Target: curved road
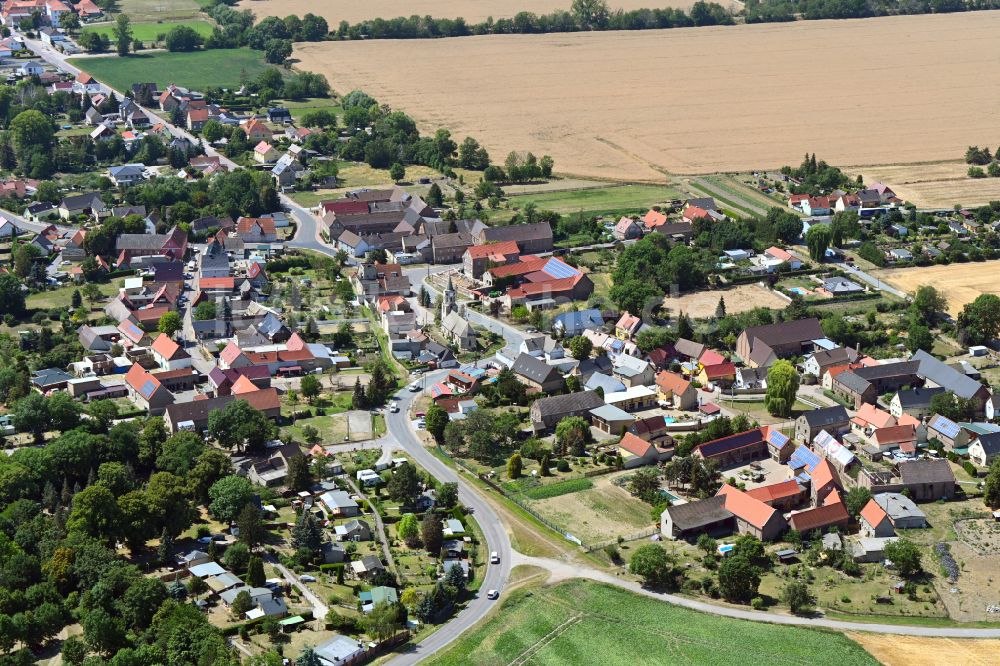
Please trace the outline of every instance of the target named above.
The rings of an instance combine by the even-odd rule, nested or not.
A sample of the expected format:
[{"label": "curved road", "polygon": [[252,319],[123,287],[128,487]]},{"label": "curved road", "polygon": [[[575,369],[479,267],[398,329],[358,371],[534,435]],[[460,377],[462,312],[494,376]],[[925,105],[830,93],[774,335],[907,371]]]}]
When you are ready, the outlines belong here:
[{"label": "curved road", "polygon": [[[387,430],[413,459],[439,481],[458,483],[460,501],[476,519],[485,538],[487,552],[494,551],[500,554],[501,560],[499,565],[487,565],[480,592],[461,612],[420,643],[410,646],[407,651],[391,659],[388,663],[400,666],[416,663],[443,648],[477,623],[498,602],[486,600],[485,591],[492,589],[502,590],[510,574],[512,549],[508,535],[499,517],[485,498],[454,471],[426,449],[418,438],[408,415],[408,409],[419,393],[412,393],[404,388],[398,393],[400,412],[386,414]],[[436,381],[445,375],[444,371],[429,374],[428,381]]]}]

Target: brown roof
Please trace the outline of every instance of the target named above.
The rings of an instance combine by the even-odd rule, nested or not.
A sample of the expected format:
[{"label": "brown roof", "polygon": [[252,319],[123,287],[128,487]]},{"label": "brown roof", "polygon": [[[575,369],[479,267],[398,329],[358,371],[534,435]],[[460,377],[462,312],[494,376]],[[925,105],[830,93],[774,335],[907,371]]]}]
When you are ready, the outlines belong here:
[{"label": "brown roof", "polygon": [[904,484],[916,484],[945,482],[955,484],[954,474],[947,460],[941,459],[939,460],[923,460],[900,463],[898,467],[900,476]]},{"label": "brown roof", "polygon": [[802,489],[794,479],[786,481],[763,486],[746,491],[747,495],[766,503],[795,496],[802,492]]},{"label": "brown roof", "polygon": [[804,533],[813,530],[833,525],[844,524],[849,521],[849,515],[844,505],[840,500],[832,503],[795,513],[789,515],[789,523],[792,528]]},{"label": "brown roof", "polygon": [[770,346],[790,344],[796,342],[802,342],[825,337],[820,326],[819,320],[815,318],[809,318],[762,326],[748,327],[744,331],[749,338],[760,341]]}]

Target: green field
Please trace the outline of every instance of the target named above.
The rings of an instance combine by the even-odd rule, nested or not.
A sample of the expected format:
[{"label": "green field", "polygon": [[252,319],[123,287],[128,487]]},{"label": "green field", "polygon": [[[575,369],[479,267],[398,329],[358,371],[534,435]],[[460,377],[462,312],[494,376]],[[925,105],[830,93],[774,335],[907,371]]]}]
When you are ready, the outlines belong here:
[{"label": "green field", "polygon": [[[204,37],[210,36],[214,27],[209,22],[201,20],[189,20],[187,21],[172,21],[141,23],[132,23],[133,38],[148,44],[157,41],[160,35],[164,35],[175,27],[182,26],[190,27]],[[113,30],[114,24],[109,23],[97,25],[90,25],[84,28],[83,32],[93,32],[106,35],[113,43],[114,39]]]},{"label": "green field", "polygon": [[657,204],[669,203],[670,200],[685,198],[683,194],[669,187],[649,185],[623,185],[598,188],[509,196],[510,208],[522,208],[529,202],[534,202],[539,209],[550,210],[564,214],[574,213],[578,211],[591,212],[625,210],[630,209],[643,210]]},{"label": "green field", "polygon": [[593,482],[588,478],[577,478],[539,486],[530,488],[523,493],[529,498],[536,500],[547,499],[556,497],[567,494],[579,492],[593,488]]},{"label": "green field", "polygon": [[89,73],[102,82],[120,91],[128,90],[135,82],[155,82],[160,88],[171,83],[197,90],[215,86],[220,87],[239,87],[242,72],[252,79],[268,67],[261,52],[242,47],[237,49],[198,51],[187,53],[174,53],[162,52],[131,56],[124,58],[116,56],[76,58],[68,60],[71,64]]},{"label": "green field", "polygon": [[487,666],[516,663],[541,664],[595,664],[610,665],[695,664],[699,665],[766,664],[773,666],[841,666],[878,664],[859,646],[842,635],[814,630],[723,618],[691,611],[594,582],[573,580],[552,587],[520,588],[502,601],[498,612],[428,663],[437,666],[473,664]]}]

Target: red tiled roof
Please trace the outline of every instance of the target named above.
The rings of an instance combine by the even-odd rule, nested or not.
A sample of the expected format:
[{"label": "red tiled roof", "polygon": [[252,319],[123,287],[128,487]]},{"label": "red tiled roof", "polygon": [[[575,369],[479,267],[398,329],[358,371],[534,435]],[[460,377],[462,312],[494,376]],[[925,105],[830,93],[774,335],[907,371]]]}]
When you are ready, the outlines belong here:
[{"label": "red tiled roof", "polygon": [[259,388],[253,383],[251,379],[245,376],[241,375],[233,384],[231,388],[231,394],[243,394],[257,391]]},{"label": "red tiled roof", "polygon": [[651,444],[634,434],[629,432],[624,435],[619,443],[619,447],[632,454],[638,457],[643,457],[648,453],[651,448],[656,448]]},{"label": "red tiled roof", "polygon": [[222,351],[220,354],[220,359],[228,364],[230,364],[238,358],[243,353],[239,346],[231,340]]},{"label": "red tiled roof", "polygon": [[814,469],[811,475],[812,485],[814,489],[819,489],[830,483],[836,484],[836,479],[832,468],[829,462],[825,459],[820,461]]},{"label": "red tiled roof", "polygon": [[875,441],[880,445],[911,443],[915,442],[915,429],[913,425],[897,425],[893,426],[880,428],[874,432]]},{"label": "red tiled roof", "polygon": [[796,481],[792,480],[786,481],[763,486],[746,491],[747,495],[766,503],[797,496],[802,490]]},{"label": "red tiled roof", "polygon": [[701,355],[698,360],[703,366],[709,366],[718,365],[726,362],[726,357],[714,350],[706,348]]},{"label": "red tiled roof", "polygon": [[663,370],[657,373],[655,381],[658,387],[662,389],[664,393],[672,393],[675,395],[680,395],[684,393],[690,385],[690,381],[686,380],[681,375]]},{"label": "red tiled roof", "polygon": [[777,511],[763,502],[728,484],[724,484],[717,494],[726,496],[725,508],[739,518],[759,529],[763,528]]},{"label": "red tiled roof", "polygon": [[846,508],[842,502],[838,501],[791,514],[789,518],[789,523],[792,528],[804,533],[812,530],[819,529],[832,525],[843,524],[849,521],[849,515]]},{"label": "red tiled roof", "polygon": [[647,228],[653,228],[667,223],[667,216],[660,212],[650,209],[642,218],[644,223]]},{"label": "red tiled roof", "polygon": [[505,241],[503,242],[495,243],[484,245],[476,245],[470,246],[467,250],[472,259],[481,259],[486,258],[492,255],[502,255],[515,254],[519,253],[519,247],[515,241]]},{"label": "red tiled roof", "polygon": [[235,279],[232,277],[213,277],[209,278],[201,278],[199,281],[199,288],[203,290],[206,289],[220,288],[225,289],[233,289],[235,284]]},{"label": "red tiled roof", "polygon": [[869,501],[860,512],[860,518],[867,522],[870,526],[874,527],[880,524],[887,516],[886,512],[881,507],[874,499],[870,499]]},{"label": "red tiled roof", "polygon": [[236,229],[239,234],[249,233],[253,230],[254,226],[260,226],[261,233],[272,234],[276,232],[276,228],[273,218],[257,218],[241,217],[237,219]]},{"label": "red tiled roof", "polygon": [[736,369],[734,364],[730,362],[725,362],[714,365],[704,366],[703,371],[708,379],[714,379],[735,376]]},{"label": "red tiled roof", "polygon": [[180,345],[164,333],[160,333],[160,335],[156,337],[151,346],[152,350],[167,360],[172,360],[181,356],[180,352],[182,352]]},{"label": "red tiled roof", "polygon": [[247,352],[246,355],[251,362],[255,365],[259,365],[280,362],[293,362],[314,359],[313,354],[307,349],[292,351],[294,350],[283,351],[257,352]]}]

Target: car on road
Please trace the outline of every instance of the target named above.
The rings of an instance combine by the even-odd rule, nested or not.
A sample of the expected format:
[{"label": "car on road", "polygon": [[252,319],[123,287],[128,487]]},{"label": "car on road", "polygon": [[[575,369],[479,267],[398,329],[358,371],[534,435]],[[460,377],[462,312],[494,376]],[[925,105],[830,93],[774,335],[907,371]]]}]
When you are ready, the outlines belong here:
[{"label": "car on road", "polygon": [[393,401],[390,405],[390,412],[393,413],[397,413],[399,412],[399,408],[398,403],[394,402]]},{"label": "car on road", "polygon": [[302,582],[316,582],[316,578],[311,575],[305,574],[300,576],[299,580]]},{"label": "car on road", "polygon": [[496,589],[492,589],[487,592],[487,599],[492,600],[497,600],[499,597],[499,591],[495,590]]},{"label": "car on road", "polygon": [[496,551],[492,551],[490,556],[490,560],[491,564],[498,564],[500,563],[500,559],[499,555]]},{"label": "car on road", "polygon": [[416,392],[420,391],[420,386],[418,382],[413,382],[415,383],[410,384],[409,389],[410,392]]}]

